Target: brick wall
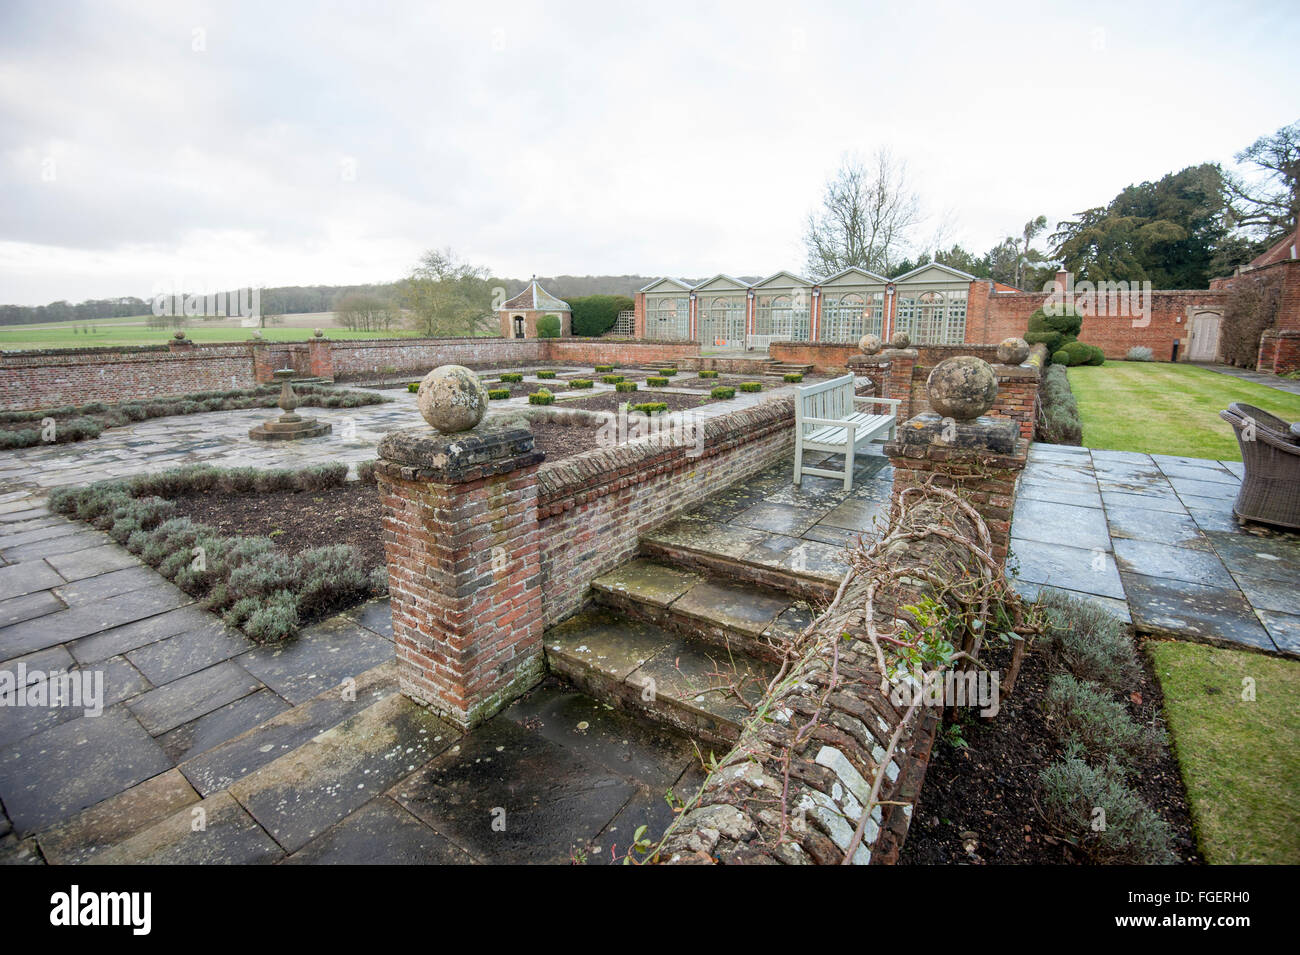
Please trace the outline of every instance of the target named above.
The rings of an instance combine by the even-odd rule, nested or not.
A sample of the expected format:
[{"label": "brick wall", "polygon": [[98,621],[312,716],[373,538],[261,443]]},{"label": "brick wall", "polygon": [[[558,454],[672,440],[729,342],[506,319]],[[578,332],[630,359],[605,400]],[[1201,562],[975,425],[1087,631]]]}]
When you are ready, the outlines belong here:
[{"label": "brick wall", "polygon": [[602,338],[570,338],[563,339],[547,339],[541,341],[542,348],[541,361],[586,365],[605,364],[629,365],[698,358],[701,346],[692,342],[672,342],[652,340],[614,340]]},{"label": "brick wall", "polygon": [[198,345],[176,350],[65,349],[35,352],[13,352],[0,355],[0,409],[23,410],[85,404],[98,401],[111,402],[171,396],[201,391],[252,387],[255,383],[250,345],[242,344]]},{"label": "brick wall", "polygon": [[330,351],[333,379],[341,381],[359,377],[384,374],[386,369],[421,376],[439,365],[458,364],[470,367],[515,363],[532,364],[542,360],[544,340],[532,339],[472,338],[462,339],[405,339],[332,341]]},{"label": "brick wall", "polygon": [[538,514],[541,531],[541,563],[546,627],[579,610],[592,580],[634,557],[642,532],[677,515],[706,496],[765,467],[793,450],[793,399],[773,400],[704,421],[702,453],[692,458],[689,447],[671,447],[657,438],[589,452],[542,466],[539,472]]}]

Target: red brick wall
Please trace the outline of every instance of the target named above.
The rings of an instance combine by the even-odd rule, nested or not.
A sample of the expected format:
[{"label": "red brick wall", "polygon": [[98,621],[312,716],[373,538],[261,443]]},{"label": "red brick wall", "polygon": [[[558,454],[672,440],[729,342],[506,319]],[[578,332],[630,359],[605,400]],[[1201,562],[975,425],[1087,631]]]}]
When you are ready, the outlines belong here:
[{"label": "red brick wall", "polygon": [[199,345],[175,351],[165,350],[120,351],[112,349],[71,350],[65,349],[37,352],[17,352],[0,355],[0,409],[22,410],[172,396],[200,391],[251,387],[255,384],[250,346],[241,344]]},{"label": "red brick wall", "polygon": [[652,340],[610,340],[599,338],[569,338],[564,340],[554,339],[542,340],[541,361],[590,365],[601,364],[615,364],[630,365],[693,358],[699,355],[699,344],[691,342],[671,342]]},{"label": "red brick wall", "polygon": [[655,439],[589,452],[542,466],[539,472],[539,515],[544,625],[549,626],[579,610],[592,580],[625,562],[636,554],[641,533],[678,515],[693,504],[728,485],[759,470],[793,450],[793,399],[776,399],[705,421],[702,453],[692,458],[687,447],[664,447]]}]

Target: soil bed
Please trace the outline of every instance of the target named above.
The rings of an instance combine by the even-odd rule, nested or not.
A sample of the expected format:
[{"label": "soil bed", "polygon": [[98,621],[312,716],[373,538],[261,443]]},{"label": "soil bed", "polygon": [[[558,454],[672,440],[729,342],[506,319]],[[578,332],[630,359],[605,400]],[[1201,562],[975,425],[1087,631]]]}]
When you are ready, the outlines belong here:
[{"label": "soil bed", "polygon": [[587,396],[582,398],[557,402],[557,407],[615,412],[622,405],[630,401],[634,404],[650,402],[659,402],[666,403],[670,412],[683,411],[721,402],[717,402],[710,398],[660,391],[638,389],[636,392],[609,392]]},{"label": "soil bed", "polygon": [[268,536],[284,554],[292,555],[314,547],[337,544],[348,544],[355,548],[366,568],[385,565],[385,560],[380,522],[381,510],[375,484],[350,482],[340,487],[317,491],[285,491],[235,494],[212,492],[182,495],[173,499],[179,515],[212,526],[221,533],[242,536]]},{"label": "soil bed", "polygon": [[[700,379],[693,374],[687,375],[680,374],[669,379],[669,387],[682,388],[707,391],[717,386],[738,387],[741,383],[756,381],[760,382],[766,390],[782,387],[787,384],[780,377],[764,376],[745,377],[741,376],[721,376],[715,379]],[[813,379],[806,377],[801,384],[809,384]]]},{"label": "soil bed", "polygon": [[[901,864],[1076,864],[1084,861],[1038,811],[1043,797],[1037,774],[1061,755],[1061,749],[1040,708],[1050,679],[1058,671],[1042,651],[1028,653],[1011,697],[1002,699],[1000,713],[990,720],[974,716],[958,724],[967,746],[949,743],[947,723],[937,739],[908,835],[899,859]],[[1170,826],[1173,849],[1182,863],[1200,863],[1185,793],[1174,756],[1166,745],[1156,757],[1137,765],[1130,782],[1143,801]],[[1128,705],[1134,720],[1150,723],[1153,714],[1163,714],[1162,694],[1144,656],[1141,679]],[[983,662],[1005,673],[1010,653],[982,653]],[[973,853],[964,847],[975,833]]]}]

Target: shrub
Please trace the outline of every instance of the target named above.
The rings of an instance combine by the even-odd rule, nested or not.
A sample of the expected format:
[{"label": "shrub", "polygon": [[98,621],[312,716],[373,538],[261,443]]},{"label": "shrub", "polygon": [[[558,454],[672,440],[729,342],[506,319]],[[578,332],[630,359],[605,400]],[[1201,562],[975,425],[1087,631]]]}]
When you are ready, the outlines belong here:
[{"label": "shrub", "polygon": [[649,387],[662,387],[668,384],[669,379],[665,377],[652,376],[648,376],[646,382]]},{"label": "shrub", "polygon": [[608,384],[615,385],[624,381],[624,375],[605,374],[601,379],[603,383]]},{"label": "shrub", "polygon": [[676,375],[679,371],[674,367],[665,367],[658,369],[659,375],[665,377],[671,377]]},{"label": "shrub", "polygon": [[[1067,757],[1047,767],[1039,776],[1044,789],[1044,811],[1049,821],[1071,835],[1089,860],[1099,863],[1143,864],[1172,864],[1176,862],[1167,825],[1125,784],[1116,768],[1094,768],[1078,757]],[[1104,828],[1095,829],[1096,809],[1104,810]]]},{"label": "shrub", "polygon": [[297,489],[306,491],[321,490],[342,486],[346,482],[348,471],[347,464],[340,462],[332,462],[306,468],[298,472],[296,476]]},{"label": "shrub", "polygon": [[556,378],[556,372],[552,370],[540,370],[536,372],[536,377],[543,380]]},{"label": "shrub", "polygon": [[536,327],[538,338],[554,338],[561,336],[562,326],[560,318],[555,315],[544,315],[537,320]]},{"label": "shrub", "polygon": [[1024,339],[1029,344],[1043,343],[1055,360],[1055,353],[1062,349],[1064,345],[1076,339],[1082,324],[1082,316],[1070,307],[1059,308],[1062,314],[1047,316],[1043,308],[1037,309],[1030,317]]},{"label": "shrub", "polygon": [[710,392],[711,398],[721,400],[731,399],[735,397],[736,391],[735,387],[721,386],[716,386]]},{"label": "shrub", "polygon": [[294,562],[294,575],[299,581],[297,600],[297,608],[300,614],[310,617],[323,615],[364,598],[370,591],[370,574],[363,569],[356,551],[350,545],[331,545],[307,550],[300,554]]},{"label": "shrub", "polygon": [[1163,734],[1149,727],[1135,723],[1123,705],[1095,684],[1080,681],[1065,672],[1052,677],[1043,704],[1044,712],[1061,742],[1082,749],[1093,763],[1104,763],[1113,758],[1118,764],[1127,765],[1155,754],[1163,742]]},{"label": "shrub", "polygon": [[1126,693],[1138,676],[1136,652],[1124,624],[1103,607],[1086,600],[1075,598],[1053,589],[1041,593],[1036,604],[1044,611],[1044,645],[1057,661],[1078,679],[1100,684],[1115,693]]},{"label": "shrub", "polygon": [[634,392],[638,390],[638,385],[634,382],[630,382],[620,381],[614,385],[616,392]]},{"label": "shrub", "polygon": [[589,379],[576,378],[569,381],[569,387],[575,389],[591,389],[593,386],[593,381]]},{"label": "shrub", "polygon": [[1059,349],[1051,353],[1051,361],[1054,365],[1058,365],[1063,367],[1068,366],[1069,360],[1069,356],[1067,352]]},{"label": "shrub", "polygon": [[619,312],[633,310],[635,306],[633,299],[623,295],[610,295],[596,294],[568,299],[571,310],[573,335],[593,337],[602,335],[615,325]]},{"label": "shrub", "polygon": [[1126,360],[1130,361],[1149,362],[1154,360],[1154,353],[1151,348],[1144,346],[1134,346],[1127,351]]},{"label": "shrub", "polygon": [[501,382],[512,383],[517,383],[522,382],[524,377],[522,373],[503,373],[499,376]]},{"label": "shrub", "polygon": [[407,384],[407,389],[409,393],[414,393],[418,392],[420,384],[419,382],[411,382]]},{"label": "shrub", "polygon": [[510,399],[511,393],[509,389],[488,389],[487,394],[488,398],[492,400]]},{"label": "shrub", "polygon": [[[1089,363],[1093,356],[1094,347],[1076,340],[1068,342],[1062,346],[1058,353],[1064,353],[1066,360],[1064,364],[1073,367]],[[1057,360],[1054,354],[1053,361]]]},{"label": "shrub", "polygon": [[716,379],[720,373],[714,370],[702,370],[698,372],[698,377],[704,379]]},{"label": "shrub", "polygon": [[294,595],[288,589],[278,592],[252,610],[244,621],[242,629],[253,639],[262,642],[270,642],[281,641],[294,633],[299,625],[299,614]]},{"label": "shrub", "polygon": [[594,365],[594,370],[597,374],[606,373],[612,373],[614,370],[614,365]]},{"label": "shrub", "polygon": [[1264,274],[1238,276],[1228,290],[1221,335],[1220,351],[1225,361],[1239,367],[1254,368],[1257,360],[1260,339],[1264,331],[1276,325],[1282,306],[1283,286],[1279,272],[1273,271]]},{"label": "shrub", "polygon": [[742,382],[739,386],[740,392],[753,393],[760,392],[762,389],[762,384],[758,382]]},{"label": "shrub", "polygon": [[356,472],[358,481],[364,483],[374,483],[376,479],[376,471],[377,459],[359,462],[356,464]]},{"label": "shrub", "polygon": [[803,375],[800,373],[788,373],[783,376],[784,382],[791,383],[803,382]]},{"label": "shrub", "polygon": [[539,405],[551,405],[554,401],[554,395],[548,391],[544,389],[529,395],[529,400],[530,404]]},{"label": "shrub", "polygon": [[1043,442],[1079,446],[1082,439],[1082,426],[1076,400],[1070,387],[1068,375],[1062,362],[1048,367],[1044,372],[1040,396],[1041,401],[1039,419],[1036,423],[1036,439]]},{"label": "shrub", "polygon": [[663,402],[644,402],[630,405],[630,410],[640,412],[647,415],[651,415],[667,411],[668,407],[667,403]]}]

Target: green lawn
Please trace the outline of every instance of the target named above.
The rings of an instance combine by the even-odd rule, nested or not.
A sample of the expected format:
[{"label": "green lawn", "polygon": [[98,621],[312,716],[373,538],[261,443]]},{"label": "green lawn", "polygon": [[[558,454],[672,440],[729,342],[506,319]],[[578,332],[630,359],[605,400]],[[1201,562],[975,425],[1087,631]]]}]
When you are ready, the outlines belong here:
[{"label": "green lawn", "polygon": [[[0,350],[101,347],[106,346],[163,344],[172,338],[173,330],[147,327],[144,316],[82,321],[0,326]],[[194,319],[184,329],[187,337],[199,343],[240,342],[250,339],[254,330],[226,322],[206,322]],[[286,325],[274,325],[261,329],[263,338],[272,341],[303,341],[313,336],[313,327],[305,322],[294,324],[298,316],[286,316]],[[332,325],[328,315],[316,318],[315,325],[322,328],[327,336],[334,339],[362,339],[402,337],[413,333],[403,329],[381,332],[356,332]]]},{"label": "green lawn", "polygon": [[1090,448],[1155,453],[1239,461],[1241,456],[1231,427],[1217,415],[1235,400],[1251,404],[1291,421],[1300,419],[1300,397],[1191,365],[1150,362],[1109,361],[1100,366],[1076,366],[1067,371],[1081,414],[1084,445]]},{"label": "green lawn", "polygon": [[[1252,653],[1181,642],[1148,643],[1147,648],[1164,693],[1165,713],[1186,786],[1202,855],[1213,864],[1300,864],[1300,713],[1295,704],[1300,695],[1300,662]],[[1243,680],[1253,680],[1254,701],[1243,700]]]}]

